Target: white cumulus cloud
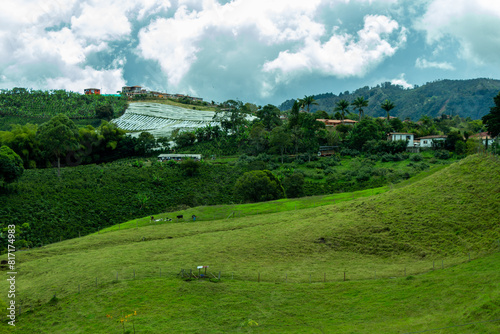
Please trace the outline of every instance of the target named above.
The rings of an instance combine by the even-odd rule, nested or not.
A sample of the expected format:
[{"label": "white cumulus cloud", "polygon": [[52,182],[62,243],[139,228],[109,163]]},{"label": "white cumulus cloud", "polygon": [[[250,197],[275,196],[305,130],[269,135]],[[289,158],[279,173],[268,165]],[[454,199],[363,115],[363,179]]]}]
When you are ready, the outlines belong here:
[{"label": "white cumulus cloud", "polygon": [[420,30],[425,31],[427,43],[435,45],[451,37],[460,43],[461,49],[461,56],[466,59],[474,61],[478,63],[485,63],[498,62],[500,50],[500,34],[498,34],[498,28],[500,25],[500,2],[496,0],[431,0],[424,15],[416,21],[415,27]]},{"label": "white cumulus cloud", "polygon": [[415,65],[418,68],[424,69],[431,68],[435,68],[445,70],[455,70],[455,67],[451,64],[447,62],[437,62],[429,61],[425,59],[421,58],[417,58]]},{"label": "white cumulus cloud", "polygon": [[389,82],[394,85],[401,86],[406,89],[410,89],[414,87],[415,86],[411,84],[406,81],[404,72],[398,77],[400,78],[393,79]]},{"label": "white cumulus cloud", "polygon": [[[160,18],[141,30],[139,34],[140,43],[138,49],[141,56],[146,59],[157,61],[166,75],[170,85],[177,86],[191,68],[192,64],[198,59],[198,53],[203,50],[200,46],[205,40],[215,38],[214,34],[235,41],[243,34],[251,32],[265,45],[272,45],[292,41],[296,41],[311,37],[317,38],[324,33],[323,25],[314,21],[313,15],[322,1],[314,0],[306,2],[300,1],[235,0],[226,4],[221,4],[214,0],[205,0],[201,4],[188,1],[182,1],[174,16],[170,18]],[[222,54],[231,50],[220,50]],[[195,5],[196,9],[191,8]]]},{"label": "white cumulus cloud", "polygon": [[[319,71],[325,74],[341,77],[362,76],[369,70],[380,63],[386,58],[392,56],[405,41],[405,28],[400,28],[397,22],[385,16],[379,15],[369,15],[364,17],[364,28],[357,33],[357,37],[350,34],[333,34],[328,41],[323,43],[318,39],[307,38],[304,46],[296,52],[282,51],[277,58],[264,64],[263,71],[268,72],[279,71],[283,73],[302,71]],[[392,39],[392,33],[399,29],[399,33],[397,39]]]}]

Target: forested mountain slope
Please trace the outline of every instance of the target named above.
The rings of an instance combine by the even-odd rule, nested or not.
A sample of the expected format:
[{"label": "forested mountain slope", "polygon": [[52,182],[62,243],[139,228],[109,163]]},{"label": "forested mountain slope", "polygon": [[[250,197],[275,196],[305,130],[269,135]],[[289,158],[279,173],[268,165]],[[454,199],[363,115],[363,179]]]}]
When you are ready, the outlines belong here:
[{"label": "forested mountain slope", "polygon": [[[387,99],[393,102],[395,107],[391,112],[391,116],[396,116],[402,119],[410,118],[417,121],[423,114],[434,118],[443,114],[450,115],[456,115],[478,119],[488,113],[493,104],[493,98],[500,92],[500,80],[479,78],[470,80],[443,80],[429,83],[409,89],[405,89],[401,86],[397,86],[387,82],[372,88],[366,86],[353,92],[344,92],[337,95],[332,93],[319,94],[314,96],[318,105],[311,105],[310,111],[323,110],[331,113],[337,102],[343,99],[351,102],[358,97],[363,97],[369,100],[369,105],[364,111],[367,116],[386,116],[385,112],[380,106]],[[282,111],[291,109],[294,100],[289,100],[282,103],[279,107]],[[348,111],[354,111],[351,105]]]}]

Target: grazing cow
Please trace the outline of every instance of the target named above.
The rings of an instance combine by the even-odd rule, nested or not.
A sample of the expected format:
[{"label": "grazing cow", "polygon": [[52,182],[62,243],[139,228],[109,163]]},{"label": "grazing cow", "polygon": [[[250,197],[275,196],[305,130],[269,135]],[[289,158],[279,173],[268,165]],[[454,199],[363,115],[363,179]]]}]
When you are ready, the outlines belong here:
[{"label": "grazing cow", "polygon": [[183,215],[179,215],[178,214],[177,219],[183,219]]}]

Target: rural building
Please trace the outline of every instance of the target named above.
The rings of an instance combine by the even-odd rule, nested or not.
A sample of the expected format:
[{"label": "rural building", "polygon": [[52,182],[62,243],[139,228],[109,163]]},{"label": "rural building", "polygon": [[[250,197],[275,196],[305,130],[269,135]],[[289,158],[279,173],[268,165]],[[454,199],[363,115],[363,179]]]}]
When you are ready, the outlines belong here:
[{"label": "rural building", "polygon": [[443,142],[442,143],[446,140],[447,136],[445,135],[429,135],[431,136],[426,136],[418,138],[420,145],[421,148],[430,148],[435,146],[435,143],[439,142]]},{"label": "rural building", "polygon": [[335,149],[338,147],[336,146],[321,146],[319,147],[318,156],[330,156],[335,154]]},{"label": "rural building", "polygon": [[415,143],[414,142],[414,134],[410,133],[399,133],[395,132],[393,133],[388,133],[388,140],[392,141],[401,140],[406,140],[407,142],[407,146],[410,147],[414,147]]},{"label": "rural building", "polygon": [[122,93],[129,97],[131,97],[136,94],[142,94],[146,92],[144,89],[143,91],[141,86],[125,86],[123,87],[122,88]]},{"label": "rural building", "polygon": [[158,157],[158,161],[162,162],[172,160],[177,161],[181,161],[187,159],[192,159],[197,161],[201,160],[202,156],[201,154],[160,154]]},{"label": "rural building", "polygon": [[87,88],[85,89],[84,90],[84,94],[87,95],[100,95],[100,89],[96,88]]},{"label": "rural building", "polygon": [[[321,119],[320,119],[316,119],[316,121],[324,122],[325,126],[330,126],[334,127],[342,123],[342,120]],[[353,125],[357,123],[358,122],[353,120],[347,119],[346,118],[343,122],[346,125]]]},{"label": "rural building", "polygon": [[481,140],[482,144],[485,145],[487,144],[488,146],[492,145],[495,141],[495,139],[490,136],[488,132],[483,132],[469,136],[473,139],[477,139]]}]

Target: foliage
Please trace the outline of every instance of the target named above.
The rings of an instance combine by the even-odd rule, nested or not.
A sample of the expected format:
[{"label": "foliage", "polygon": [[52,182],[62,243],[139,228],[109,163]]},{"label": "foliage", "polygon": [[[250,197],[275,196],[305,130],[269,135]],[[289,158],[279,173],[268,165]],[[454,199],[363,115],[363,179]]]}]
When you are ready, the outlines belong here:
[{"label": "foliage", "polygon": [[364,118],[352,129],[351,134],[349,141],[350,147],[357,150],[361,150],[366,142],[370,140],[378,140],[385,139],[385,133],[381,127],[371,118]]},{"label": "foliage", "polygon": [[404,152],[407,147],[407,141],[405,140],[387,141],[389,140],[368,140],[363,144],[362,151],[373,154],[384,153],[388,153],[392,154]]},{"label": "foliage", "polygon": [[300,197],[304,195],[304,175],[301,173],[294,173],[289,176],[286,176],[283,180],[283,186],[287,198],[293,198]]},{"label": "foliage", "polygon": [[104,104],[106,105],[101,105],[96,108],[96,118],[107,120],[108,120],[112,119],[114,115],[113,106],[110,104]]},{"label": "foliage", "polygon": [[191,146],[195,143],[196,139],[196,137],[195,133],[189,131],[185,131],[180,133],[175,136],[174,141],[176,145],[176,147],[181,148]]},{"label": "foliage", "polygon": [[22,159],[11,149],[7,146],[0,146],[0,187],[7,183],[11,183],[19,179],[22,175],[24,171]]},{"label": "foliage", "polygon": [[[90,164],[61,169],[60,181],[51,170],[41,169],[26,170],[17,184],[17,191],[10,193],[0,193],[0,229],[10,224],[17,224],[21,222],[30,222],[28,230],[21,227],[16,239],[27,241],[30,247],[53,242],[63,239],[72,238],[96,232],[98,227],[102,228],[146,215],[152,215],[165,211],[167,207],[171,207],[183,204],[191,206],[202,205],[213,205],[234,202],[232,190],[236,181],[245,170],[225,165],[200,165],[197,171],[192,177],[186,178],[184,172],[179,165],[169,166],[165,163],[148,165],[141,160],[121,160],[116,162],[99,165]],[[136,194],[144,194],[147,198],[142,207]],[[5,239],[0,239],[0,250],[5,247]]]},{"label": "foliage", "polygon": [[381,108],[386,111],[387,115],[387,120],[389,123],[390,119],[390,111],[396,106],[390,100],[386,99],[381,105]]},{"label": "foliage", "polygon": [[152,151],[152,150],[156,145],[156,141],[154,136],[148,132],[141,132],[137,140],[137,142],[134,148],[135,152],[139,155],[143,156],[145,155],[149,155]]},{"label": "foliage", "polygon": [[281,125],[282,122],[279,117],[280,115],[280,111],[276,106],[269,104],[258,110],[257,109],[256,116],[259,117],[262,122],[267,130],[270,130],[277,126]]},{"label": "foliage", "polygon": [[255,202],[272,200],[284,197],[284,190],[280,182],[270,171],[266,170],[261,171],[259,170],[254,170],[243,174],[235,183],[234,190],[235,197],[245,202]]},{"label": "foliage", "polygon": [[58,114],[64,114],[70,118],[95,118],[98,111],[102,110],[101,107],[110,106],[115,112],[120,113],[124,112],[127,106],[127,101],[126,97],[116,96],[94,95],[87,95],[61,90],[44,91],[21,88],[14,88],[11,90],[0,90],[0,115],[5,116],[39,117],[46,118],[54,117]]},{"label": "foliage", "polygon": [[200,162],[193,159],[187,159],[182,161],[181,160],[180,167],[187,176],[194,176],[197,172],[201,165],[201,163]]},{"label": "foliage", "polygon": [[500,133],[500,93],[497,94],[494,99],[495,106],[490,108],[490,112],[486,115],[482,117],[483,122],[486,126],[487,129],[489,133],[493,138],[498,136]]},{"label": "foliage", "polygon": [[358,110],[359,114],[359,118],[361,121],[364,115],[364,109],[369,106],[369,101],[367,100],[362,96],[358,97],[350,104],[353,105],[355,110]]},{"label": "foliage", "polygon": [[457,142],[464,142],[464,139],[462,135],[459,131],[452,131],[447,134],[447,137],[444,143],[444,148],[450,151],[455,151]]},{"label": "foliage", "polygon": [[37,131],[37,139],[44,148],[47,158],[56,158],[57,160],[58,175],[60,175],[60,160],[63,155],[74,153],[78,148],[78,130],[75,124],[64,114],[59,114],[40,126]]},{"label": "foliage", "polygon": [[307,108],[307,112],[311,111],[310,110],[310,106],[313,105],[318,105],[318,104],[315,99],[315,98],[313,95],[309,96],[305,95],[303,99],[299,99],[298,102],[302,108],[308,107]]}]

